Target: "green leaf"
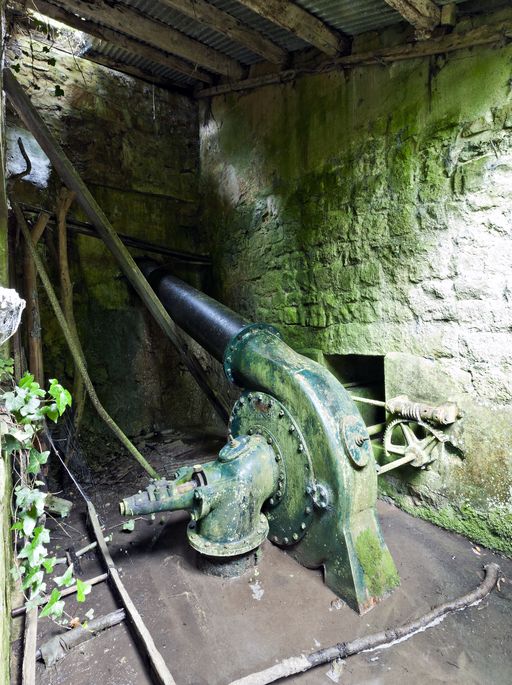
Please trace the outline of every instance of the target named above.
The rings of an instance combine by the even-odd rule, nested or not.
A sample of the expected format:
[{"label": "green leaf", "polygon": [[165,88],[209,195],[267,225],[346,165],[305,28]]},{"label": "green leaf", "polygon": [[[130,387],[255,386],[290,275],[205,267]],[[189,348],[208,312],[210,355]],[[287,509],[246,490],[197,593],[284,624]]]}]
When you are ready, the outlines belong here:
[{"label": "green leaf", "polygon": [[49,451],[40,452],[32,447],[29,453],[29,462],[27,468],[27,472],[31,474],[37,475],[39,472],[42,465],[46,464],[49,456]]},{"label": "green leaf", "polygon": [[37,518],[33,517],[26,513],[21,519],[22,523],[22,528],[24,535],[28,538],[31,536],[37,522]]},{"label": "green leaf", "polygon": [[57,559],[56,557],[50,557],[52,558],[43,559],[42,564],[44,568],[47,573],[52,573],[54,569]]},{"label": "green leaf", "polygon": [[49,600],[41,612],[39,617],[51,616],[57,618],[61,616],[64,606],[64,602],[60,601],[61,593],[57,588],[54,588],[50,596]]},{"label": "green leaf", "polygon": [[41,414],[46,416],[50,419],[55,423],[57,422],[60,415],[56,403],[51,404],[41,408]]},{"label": "green leaf", "polygon": [[33,382],[34,384],[34,376],[28,372],[25,372],[25,373],[18,383],[19,388],[24,388],[29,387]]},{"label": "green leaf", "polygon": [[124,531],[126,531],[130,532],[134,530],[135,524],[134,520],[132,519],[130,519],[123,524],[122,529]]},{"label": "green leaf", "polygon": [[85,601],[86,595],[90,593],[91,589],[91,585],[77,578],[76,580],[77,594],[77,601],[80,603]]},{"label": "green leaf", "polygon": [[54,578],[55,583],[60,587],[64,586],[68,587],[73,584],[73,563],[67,569],[63,575]]},{"label": "green leaf", "polygon": [[55,379],[50,379],[49,393],[55,400],[59,414],[62,415],[65,410],[67,406],[71,406],[72,402],[71,394]]}]

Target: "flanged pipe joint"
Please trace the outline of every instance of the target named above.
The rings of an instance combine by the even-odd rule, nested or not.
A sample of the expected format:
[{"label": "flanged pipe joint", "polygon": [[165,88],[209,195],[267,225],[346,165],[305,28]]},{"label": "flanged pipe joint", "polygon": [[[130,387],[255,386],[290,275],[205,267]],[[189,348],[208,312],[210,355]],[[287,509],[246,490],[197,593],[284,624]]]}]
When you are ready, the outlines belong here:
[{"label": "flanged pipe joint", "polygon": [[214,463],[179,470],[172,481],[152,482],[145,492],[122,501],[122,513],[129,514],[187,508],[192,513],[188,533],[191,545],[203,554],[220,557],[234,556],[256,548],[267,535],[273,543],[287,549],[302,564],[309,568],[323,567],[325,580],[330,588],[361,613],[367,610],[399,584],[396,568],[382,536],[376,514],[377,474],[368,431],[352,399],[336,378],[324,367],[292,350],[271,325],[250,322],[176,278],[152,260],[143,259],[139,266],[176,323],[223,364],[226,377],[244,390],[230,413],[229,432],[234,438],[222,450]]},{"label": "flanged pipe joint", "polygon": [[233,557],[244,554],[258,548],[268,535],[269,529],[268,520],[262,512],[263,503],[273,494],[278,485],[279,471],[276,453],[269,442],[261,436],[254,435],[230,439],[220,452],[217,461],[179,469],[171,480],[154,480],[142,491],[121,501],[120,510],[123,515],[138,515],[164,511],[187,510],[192,514],[187,533],[191,546],[202,554],[214,557]]}]

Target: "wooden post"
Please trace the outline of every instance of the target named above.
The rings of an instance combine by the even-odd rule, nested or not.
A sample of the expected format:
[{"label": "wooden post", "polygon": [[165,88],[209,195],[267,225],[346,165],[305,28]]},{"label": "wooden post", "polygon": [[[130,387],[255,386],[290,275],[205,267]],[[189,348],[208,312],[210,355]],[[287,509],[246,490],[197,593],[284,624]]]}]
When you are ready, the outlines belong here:
[{"label": "wooden post", "polygon": [[227,424],[228,416],[226,409],[209,385],[204,372],[195,356],[183,345],[181,337],[169,315],[147,281],[78,173],[32,104],[30,100],[10,69],[4,69],[3,74],[5,91],[15,110],[46,154],[67,187],[76,193],[76,199],[118,262],[123,272],[137,292],[161,328],[175,346],[184,363],[199,385],[223,422]]},{"label": "wooden post", "polygon": [[88,520],[94,536],[98,544],[98,550],[108,573],[111,586],[124,608],[126,613],[127,619],[137,639],[137,643],[143,648],[144,653],[150,664],[154,680],[157,685],[177,685],[164,660],[154,643],[153,639],[122,582],[106,543],[93,502],[87,500]]},{"label": "wooden post", "polygon": [[[26,323],[28,347],[28,366],[30,371],[34,376],[35,381],[42,387],[44,386],[44,372],[39,304],[37,288],[37,274],[35,266],[27,246],[25,244],[24,255],[24,293],[27,301],[26,312]],[[41,212],[31,232],[32,244],[36,246],[44,231],[50,217],[49,213]]]}]

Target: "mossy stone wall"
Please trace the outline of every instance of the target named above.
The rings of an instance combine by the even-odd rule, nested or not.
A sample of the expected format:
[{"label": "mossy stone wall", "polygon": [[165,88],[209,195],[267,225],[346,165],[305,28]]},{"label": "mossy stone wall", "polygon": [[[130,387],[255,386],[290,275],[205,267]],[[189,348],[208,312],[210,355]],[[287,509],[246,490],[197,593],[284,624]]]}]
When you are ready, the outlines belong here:
[{"label": "mossy stone wall", "polygon": [[[70,31],[59,36],[56,45],[67,45],[68,38],[76,56],[52,47],[45,41],[18,33],[8,49],[10,62],[32,101],[65,150],[116,230],[166,247],[199,252],[202,248],[197,234],[198,198],[198,134],[197,105],[189,97],[167,91],[80,58],[81,35]],[[73,235],[69,245],[74,293],[75,312],[90,374],[99,396],[116,422],[130,434],[188,424],[204,424],[214,420],[211,410],[170,344],[160,331],[121,274],[118,265],[101,240]],[[9,168],[15,173],[25,166],[15,143],[21,134],[33,165],[32,173],[17,186],[17,199],[33,205],[54,209],[60,182],[40,148],[18,120],[10,116],[8,133]],[[73,365],[54,316],[41,292],[46,374],[71,384]],[[56,286],[58,281],[55,229],[48,229],[42,249]],[[200,283],[204,275],[199,267],[180,267],[176,271],[193,282]],[[101,430],[102,426],[92,409],[85,424]],[[87,220],[75,203],[70,214],[81,221]],[[132,250],[134,257],[144,253]]]},{"label": "mossy stone wall", "polygon": [[[250,92],[219,96],[203,110],[200,132],[205,235],[213,250],[218,297],[252,320],[263,320],[280,328],[286,338],[297,350],[315,348],[329,355],[373,355],[406,354],[420,361],[433,360],[444,381],[441,402],[453,395],[464,407],[465,449],[437,460],[428,479],[412,469],[402,470],[400,500],[437,511],[451,506],[456,522],[450,526],[478,537],[460,512],[467,505],[484,514],[483,527],[490,531],[489,514],[498,510],[512,522],[512,431],[509,406],[512,399],[512,271],[512,246],[510,192],[512,185],[512,152],[511,45],[475,48],[445,55],[304,77],[290,84],[269,86]],[[386,389],[392,393],[407,392],[415,399],[437,401],[428,372],[400,376],[400,360],[386,356]],[[478,25],[482,19],[464,19],[455,30],[463,31]],[[509,9],[484,20],[497,21],[512,17]],[[397,495],[396,479],[388,481],[387,490]]]}]

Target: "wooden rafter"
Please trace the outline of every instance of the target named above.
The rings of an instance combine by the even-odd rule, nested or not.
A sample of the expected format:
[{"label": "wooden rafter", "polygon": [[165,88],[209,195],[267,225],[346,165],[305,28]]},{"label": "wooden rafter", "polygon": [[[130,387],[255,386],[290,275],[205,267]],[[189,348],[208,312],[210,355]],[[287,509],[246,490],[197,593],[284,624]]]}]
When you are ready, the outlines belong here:
[{"label": "wooden rafter", "polygon": [[[135,39],[91,21],[84,20],[75,14],[44,0],[31,0],[30,7],[36,10],[41,14],[110,44],[126,50],[134,55],[139,56],[198,81],[209,84],[213,81],[212,76],[205,71],[181,59],[149,45],[141,43]],[[137,74],[126,65],[126,69],[119,64],[106,64],[106,65],[136,76],[144,76],[145,72],[139,69]],[[161,85],[165,85],[165,79],[160,78],[156,81],[162,81]],[[148,74],[149,80],[154,80],[154,75]],[[99,61],[95,57],[91,57],[92,61]],[[85,58],[90,58],[86,53]],[[108,58],[103,58],[105,63]]]},{"label": "wooden rafter", "polygon": [[441,9],[431,0],[385,0],[385,2],[398,12],[399,12],[404,19],[418,30],[429,32],[439,25],[441,20]]},{"label": "wooden rafter", "polygon": [[246,47],[270,62],[277,64],[283,63],[287,57],[287,53],[259,32],[244,24],[235,17],[219,9],[205,0],[160,0],[160,4],[168,6],[193,19],[198,22],[218,31],[234,41]]},{"label": "wooden rafter", "polygon": [[[341,68],[346,69],[369,65],[378,65],[454,52],[478,46],[503,45],[508,41],[512,40],[512,22],[505,20],[494,25],[482,26],[463,33],[453,33],[420,42],[414,41],[399,45],[363,52],[358,52],[331,60],[325,60],[324,64],[318,64],[318,72],[324,73]],[[293,81],[302,75],[311,75],[311,68],[303,72],[298,68],[246,79],[236,83],[227,83],[205,88],[196,93],[197,98],[210,97],[236,91],[246,91],[265,86],[281,84]]]},{"label": "wooden rafter", "polygon": [[239,0],[240,3],[257,14],[286,30],[328,55],[333,57],[340,53],[346,53],[350,51],[350,41],[348,37],[332,29],[321,20],[298,5],[288,0]]},{"label": "wooden rafter", "polygon": [[66,10],[90,22],[96,23],[113,30],[123,33],[133,39],[141,41],[163,51],[179,57],[215,73],[232,78],[241,78],[244,73],[244,69],[240,63],[161,22],[149,18],[141,12],[122,3],[109,3],[104,0],[59,0],[51,3],[56,6]]}]

